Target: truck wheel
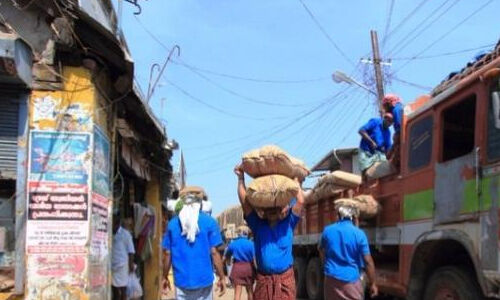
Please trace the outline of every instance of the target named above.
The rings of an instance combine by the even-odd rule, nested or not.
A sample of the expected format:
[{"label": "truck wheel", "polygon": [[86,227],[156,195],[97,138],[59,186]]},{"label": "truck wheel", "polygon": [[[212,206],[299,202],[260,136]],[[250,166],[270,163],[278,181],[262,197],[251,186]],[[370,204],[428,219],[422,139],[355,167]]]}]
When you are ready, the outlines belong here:
[{"label": "truck wheel", "polygon": [[459,300],[478,299],[482,299],[482,294],[476,282],[476,280],[465,271],[456,267],[443,267],[436,270],[429,279],[425,287],[424,300]]},{"label": "truck wheel", "polygon": [[308,298],[312,300],[319,300],[323,299],[323,287],[324,281],[323,283],[324,278],[322,265],[318,257],[314,257],[309,260],[307,267],[306,276],[306,286]]},{"label": "truck wheel", "polygon": [[307,296],[306,285],[306,274],[307,262],[306,258],[302,257],[296,257],[294,260],[294,272],[295,276],[296,288],[297,297],[299,298],[303,298]]}]

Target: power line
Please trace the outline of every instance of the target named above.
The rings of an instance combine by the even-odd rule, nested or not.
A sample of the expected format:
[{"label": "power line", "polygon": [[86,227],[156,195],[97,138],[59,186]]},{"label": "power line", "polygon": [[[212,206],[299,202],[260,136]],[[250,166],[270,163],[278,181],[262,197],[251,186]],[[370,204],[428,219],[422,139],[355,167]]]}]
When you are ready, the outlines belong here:
[{"label": "power line", "polygon": [[356,65],[335,42],[333,39],[327,32],[312,12],[307,6],[304,2],[303,0],[299,0],[305,10],[310,17],[319,29],[327,39],[339,53],[341,56],[353,66],[356,67]]},{"label": "power line", "polygon": [[216,87],[234,96],[242,99],[248,102],[257,104],[270,106],[289,107],[298,107],[310,105],[312,103],[294,104],[284,103],[272,102],[261,100],[246,96],[234,91],[219,84],[201,73],[195,69],[187,65],[183,65],[190,70],[198,76]]},{"label": "power line", "polygon": [[[236,80],[247,81],[258,83],[281,84],[295,84],[306,83],[319,82],[327,80],[331,80],[329,76],[318,77],[307,79],[264,79],[238,75],[221,72],[198,67],[188,63],[181,59],[179,57],[177,61],[171,61],[174,63],[200,72],[222,77],[228,78]],[[137,16],[134,16],[136,21],[145,32],[154,40],[167,51],[170,51],[171,47],[169,47],[163,42],[152,32],[143,24]]]},{"label": "power line", "polygon": [[386,22],[385,30],[384,31],[384,35],[382,43],[382,48],[385,48],[386,40],[387,42],[387,37],[390,27],[392,19],[393,12],[394,8],[395,0],[390,0],[389,5],[388,14]]},{"label": "power line", "polygon": [[206,107],[225,115],[232,117],[241,119],[245,119],[257,121],[268,121],[272,119],[279,119],[283,117],[262,118],[258,118],[247,116],[249,115],[243,115],[235,114],[231,112],[224,110],[209,103],[191,94],[181,87],[171,81],[167,79],[164,80],[167,82],[176,89],[187,97],[200,104],[201,104]]},{"label": "power line", "polygon": [[443,40],[443,39],[454,31],[482,10],[492,3],[493,3],[494,0],[490,0],[484,4],[470,14],[458,23],[453,27],[438,38],[418,53],[416,54],[409,60],[394,72],[393,71],[393,75],[396,74],[402,69],[410,63],[414,61],[416,57],[418,57],[434,46],[434,45]]},{"label": "power line", "polygon": [[400,30],[406,23],[407,22],[422,8],[426,2],[430,1],[428,0],[424,0],[420,2],[409,14],[402,18],[401,22],[394,26],[394,29],[387,34],[386,39],[387,39]]},{"label": "power line", "polygon": [[409,60],[426,59],[442,57],[455,55],[474,51],[490,48],[494,47],[497,44],[493,43],[491,44],[485,45],[477,47],[454,51],[441,53],[439,54],[434,54],[425,56],[409,57],[401,57],[391,58],[392,61],[399,60]]},{"label": "power line", "polygon": [[432,90],[432,87],[425,86],[415,83],[410,82],[399,78],[395,76],[392,76],[391,79],[398,82],[414,87],[428,92]]},{"label": "power line", "polygon": [[[429,23],[425,26],[422,26],[432,17],[443,7],[451,0],[446,0],[438,7],[428,16],[423,19],[421,23],[420,23],[398,43],[396,43],[395,47],[390,51],[388,55],[396,55],[408,46],[434,24],[441,19],[442,16],[449,12],[452,8],[458,4],[460,0],[455,0],[442,12]],[[411,35],[417,32],[413,37]]]}]

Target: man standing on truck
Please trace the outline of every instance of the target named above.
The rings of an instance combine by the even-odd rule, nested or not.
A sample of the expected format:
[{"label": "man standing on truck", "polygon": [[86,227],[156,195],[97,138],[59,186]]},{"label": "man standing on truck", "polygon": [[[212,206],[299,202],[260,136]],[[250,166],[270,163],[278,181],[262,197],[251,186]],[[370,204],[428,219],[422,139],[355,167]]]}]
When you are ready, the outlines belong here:
[{"label": "man standing on truck", "polygon": [[395,168],[399,171],[400,160],[399,151],[400,147],[401,129],[403,120],[404,110],[402,102],[400,97],[394,94],[386,94],[383,98],[382,102],[384,110],[392,114],[394,119],[394,131],[393,141],[394,145],[390,152],[388,153],[388,157]]},{"label": "man standing on truck", "polygon": [[255,251],[257,266],[257,271],[256,284],[254,292],[254,299],[263,300],[295,300],[296,294],[296,290],[293,266],[292,248],[293,240],[293,230],[298,223],[303,212],[304,200],[303,193],[300,188],[297,195],[286,207],[267,209],[263,211],[263,218],[259,217],[256,212],[246,200],[246,189],[244,179],[244,174],[239,164],[234,170],[238,178],[238,194],[246,222],[254,234]]},{"label": "man standing on truck", "polygon": [[386,153],[391,149],[392,145],[389,127],[393,124],[393,115],[390,113],[385,113],[383,118],[372,118],[358,130],[362,138],[360,143],[359,156],[359,164],[363,174],[364,175],[367,169],[377,162],[386,160]]},{"label": "man standing on truck", "polygon": [[357,208],[350,206],[341,206],[337,208],[338,221],[335,223],[324,228],[319,247],[320,257],[323,261],[325,278],[324,281],[324,294],[326,300],[358,300],[363,299],[363,290],[360,278],[360,272],[364,265],[370,283],[369,288],[371,297],[377,296],[378,290],[375,280],[375,268],[365,233],[355,225],[359,213]]},{"label": "man standing on truck", "polygon": [[202,206],[201,199],[195,197],[189,194],[181,198],[183,205],[179,214],[169,221],[167,230],[163,238],[162,246],[164,250],[163,258],[164,262],[164,269],[163,290],[171,289],[170,281],[168,275],[172,264],[176,289],[176,300],[209,300],[213,299],[212,293],[214,277],[213,272],[213,264],[219,279],[217,283],[220,290],[219,296],[223,295],[226,289],[221,257],[216,247],[222,244],[219,226],[213,218],[201,211]]},{"label": "man standing on truck", "polygon": [[248,300],[253,300],[253,287],[255,279],[254,261],[255,255],[254,243],[248,239],[249,231],[248,227],[244,226],[240,226],[238,229],[238,237],[231,242],[227,248],[224,260],[224,262],[233,259],[233,265],[229,276],[235,288],[234,300],[240,300],[241,298],[242,287],[245,287]]}]

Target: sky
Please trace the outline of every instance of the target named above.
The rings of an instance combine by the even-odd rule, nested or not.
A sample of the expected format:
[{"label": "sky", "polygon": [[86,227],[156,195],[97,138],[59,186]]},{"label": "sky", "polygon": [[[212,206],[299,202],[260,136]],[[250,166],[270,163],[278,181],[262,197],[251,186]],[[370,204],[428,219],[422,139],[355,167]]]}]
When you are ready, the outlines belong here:
[{"label": "sky", "polygon": [[[151,66],[155,63],[163,65],[174,44],[180,46],[180,56],[173,54],[150,100],[154,112],[166,127],[168,138],[177,140],[184,154],[187,172],[187,184],[203,186],[214,206],[214,215],[238,203],[233,167],[241,161],[242,153],[267,144],[276,144],[311,167],[334,148],[357,147],[359,141],[358,128],[377,115],[375,96],[358,87],[332,81],[331,76],[334,71],[344,72],[373,90],[373,65],[359,61],[371,57],[370,30],[377,30],[382,58],[392,64],[384,66],[385,93],[398,93],[406,104],[427,93],[453,71],[459,70],[479,52],[492,49],[500,37],[498,18],[500,0],[308,0],[154,0],[140,1],[142,13],[134,16],[136,8],[124,0],[120,17],[122,28],[135,64],[135,77],[143,91],[147,91]],[[176,170],[179,163],[179,150],[170,161]],[[315,182],[309,179],[305,185],[311,185]]]}]

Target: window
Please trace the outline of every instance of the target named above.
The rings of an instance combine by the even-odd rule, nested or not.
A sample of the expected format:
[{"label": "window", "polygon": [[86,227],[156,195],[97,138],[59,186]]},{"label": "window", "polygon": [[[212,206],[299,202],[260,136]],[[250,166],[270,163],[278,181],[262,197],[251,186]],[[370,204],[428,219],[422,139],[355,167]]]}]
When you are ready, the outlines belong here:
[{"label": "window", "polygon": [[453,106],[444,110],[442,114],[442,162],[463,156],[472,152],[474,148],[474,144],[476,101],[476,96],[474,95]]},{"label": "window", "polygon": [[500,159],[500,83],[496,90],[492,88],[492,92],[490,95],[488,118],[488,133],[487,151],[488,159],[491,160]]},{"label": "window", "polygon": [[413,171],[421,168],[426,166],[430,163],[432,152],[432,140],[433,120],[433,116],[429,116],[418,121],[410,127],[409,144],[409,160],[408,165],[410,170]]}]

